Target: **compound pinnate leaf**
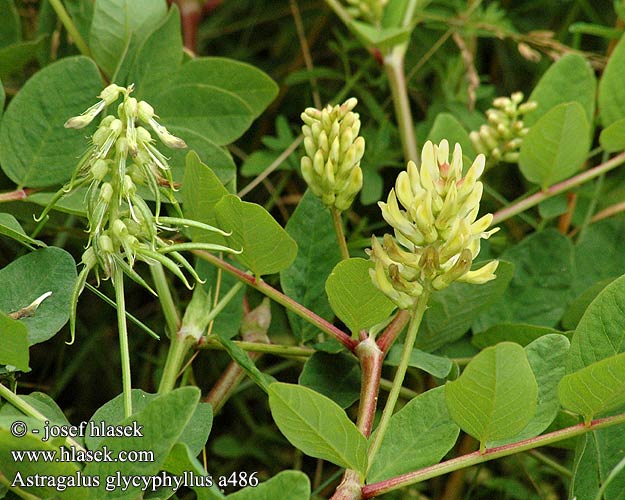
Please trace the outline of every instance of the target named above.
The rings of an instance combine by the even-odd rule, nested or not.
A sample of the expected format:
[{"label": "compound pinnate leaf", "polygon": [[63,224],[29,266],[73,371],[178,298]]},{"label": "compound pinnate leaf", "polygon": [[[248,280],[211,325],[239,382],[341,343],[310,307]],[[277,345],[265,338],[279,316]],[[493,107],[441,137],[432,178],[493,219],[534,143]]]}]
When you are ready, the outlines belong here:
[{"label": "compound pinnate leaf", "polygon": [[282,383],[274,383],[269,386],[269,403],[272,415],[279,429],[293,445],[308,455],[327,460],[339,466],[352,469],[364,474],[367,467],[367,441],[343,410],[335,402],[311,389],[298,385]]},{"label": "compound pinnate leaf", "polygon": [[231,248],[244,250],[236,258],[257,276],[275,273],[287,268],[295,259],[297,252],[297,244],[264,208],[257,204],[241,201],[236,195],[226,195],[214,206],[219,228],[232,233],[227,239]]},{"label": "compound pinnate leaf", "polygon": [[84,134],[72,134],[62,127],[68,117],[77,115],[92,104],[94,97],[101,91],[103,83],[97,68],[92,60],[81,56],[63,59],[44,68],[27,81],[18,94],[13,98],[4,115],[0,132],[0,163],[5,174],[19,186],[42,187],[63,183],[70,177],[75,168],[77,160],[84,151]]},{"label": "compound pinnate leaf", "polygon": [[392,417],[387,431],[382,442],[380,449],[373,462],[367,477],[367,482],[376,482],[439,462],[456,442],[460,429],[451,418],[445,403],[444,387],[439,387],[421,394],[414,398]]},{"label": "compound pinnate leaf", "polygon": [[531,182],[539,184],[542,188],[546,188],[574,174],[582,165],[586,159],[590,146],[590,126],[584,108],[577,102],[570,102],[561,104],[553,108],[539,119],[532,127],[522,143],[519,159],[519,166],[525,178]]},{"label": "compound pinnate leaf", "polygon": [[538,387],[525,351],[520,345],[509,342],[503,342],[495,346],[484,349],[469,363],[459,378],[445,385],[446,402],[451,416],[461,429],[480,441],[480,447],[483,452],[487,442],[504,439],[515,435],[522,431],[534,415],[537,403]]},{"label": "compound pinnate leaf", "polygon": [[567,409],[582,415],[588,424],[595,415],[615,409],[625,404],[625,352],[601,360],[562,378],[558,386],[558,395],[561,403]]},{"label": "compound pinnate leaf", "polygon": [[386,296],[373,285],[369,272],[374,266],[372,262],[361,258],[351,258],[338,263],[328,278],[325,287],[331,306],[335,313],[348,327],[353,332],[357,332],[364,328],[372,326],[388,318],[395,306]]}]

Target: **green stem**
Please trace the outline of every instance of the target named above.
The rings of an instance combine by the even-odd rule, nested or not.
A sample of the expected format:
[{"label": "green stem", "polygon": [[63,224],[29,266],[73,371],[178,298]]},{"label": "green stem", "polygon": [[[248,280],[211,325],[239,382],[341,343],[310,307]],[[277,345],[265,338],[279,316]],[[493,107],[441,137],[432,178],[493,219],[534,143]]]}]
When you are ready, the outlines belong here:
[{"label": "green stem", "polygon": [[399,364],[393,381],[393,385],[386,402],[381,419],[368,451],[368,463],[372,464],[375,456],[379,450],[383,439],[386,432],[402,387],[416,338],[429,298],[430,292],[426,288],[420,296],[412,313],[411,321],[407,332],[403,350]]},{"label": "green stem", "polygon": [[528,452],[532,456],[537,460],[550,467],[561,475],[568,478],[572,478],[573,474],[570,470],[546,455],[542,453],[537,450],[532,450]]},{"label": "green stem", "polygon": [[50,5],[51,5],[67,31],[70,36],[74,41],[77,47],[82,54],[88,57],[92,57],[91,52],[71,18],[62,4],[61,0],[49,0]]},{"label": "green stem", "polygon": [[[25,401],[18,395],[14,393],[4,385],[0,383],[0,397],[3,398],[16,408],[26,415],[31,417],[43,423],[49,420],[49,419],[35,408]],[[85,448],[72,438],[67,436],[66,441],[80,451],[85,451]]]},{"label": "green stem", "polygon": [[495,225],[537,205],[541,202],[556,195],[578,186],[607,172],[625,163],[625,151],[601,164],[571,178],[554,185],[529,197],[523,199],[495,213],[493,217],[493,221],[491,225]]},{"label": "green stem", "polygon": [[28,493],[20,488],[16,486],[11,486],[12,482],[0,471],[0,484],[5,486],[6,488],[11,490],[14,494],[21,498],[25,500],[40,500],[40,497]]},{"label": "green stem", "polygon": [[[263,353],[286,357],[311,357],[316,351],[308,347],[274,344],[264,344],[256,342],[237,341],[233,341],[235,345],[248,352],[254,352]],[[205,340],[197,346],[198,349],[217,350],[226,350],[217,336],[205,337]]]},{"label": "green stem", "polygon": [[445,474],[464,468],[480,464],[495,459],[511,455],[543,446],[549,445],[559,441],[581,435],[587,432],[625,423],[625,413],[595,420],[588,426],[582,423],[529,439],[489,449],[482,453],[478,451],[461,456],[409,473],[386,480],[366,485],[362,490],[362,498],[367,499]]},{"label": "green stem", "polygon": [[262,293],[273,300],[282,305],[337,340],[353,353],[358,342],[336,327],[316,314],[289,297],[283,294],[263,281],[255,279],[252,275],[246,273],[228,263],[214,255],[205,251],[197,250],[192,253],[222,269],[241,281]]},{"label": "green stem", "polygon": [[209,323],[215,319],[224,309],[244,286],[244,282],[239,282],[234,285],[230,289],[209,312],[206,319],[205,318],[206,323]]},{"label": "green stem", "polygon": [[343,228],[341,213],[336,207],[332,207],[331,211],[332,213],[333,222],[342,258],[345,260],[350,258],[348,249]]},{"label": "green stem", "polygon": [[127,326],[125,312],[125,303],[124,286],[123,282],[124,278],[124,274],[121,267],[115,265],[114,278],[114,285],[116,297],[117,309],[118,327],[120,350],[122,373],[122,381],[124,408],[125,419],[132,415],[132,396],[131,392],[132,388],[129,348]]},{"label": "green stem", "polygon": [[167,327],[167,333],[170,338],[174,338],[180,326],[180,316],[169,287],[165,273],[162,264],[156,263],[150,266],[150,270],[164,315]]},{"label": "green stem", "polygon": [[158,390],[158,394],[164,394],[172,391],[174,387],[185,357],[193,341],[192,337],[183,336],[179,332],[172,336],[165,365]]},{"label": "green stem", "polygon": [[384,67],[389,83],[402,145],[404,157],[406,162],[411,160],[418,164],[419,162],[416,139],[404,71],[404,54],[405,50],[402,46],[398,46],[393,49],[391,53],[384,58]]}]

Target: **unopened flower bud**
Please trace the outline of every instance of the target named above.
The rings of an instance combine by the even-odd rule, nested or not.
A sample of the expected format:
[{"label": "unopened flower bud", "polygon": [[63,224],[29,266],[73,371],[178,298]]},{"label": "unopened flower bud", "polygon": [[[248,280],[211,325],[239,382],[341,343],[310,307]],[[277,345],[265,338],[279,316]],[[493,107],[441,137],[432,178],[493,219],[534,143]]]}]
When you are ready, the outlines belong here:
[{"label": "unopened flower bud", "polygon": [[119,86],[115,84],[111,84],[104,89],[102,91],[98,97],[104,101],[108,106],[117,100],[121,92],[125,90],[124,88]]},{"label": "unopened flower bud", "polygon": [[352,112],[358,101],[354,98],[350,98],[341,105],[329,106],[321,110],[308,108],[302,113],[305,156],[301,160],[302,175],[313,193],[319,197],[326,206],[333,206],[341,211],[347,210],[362,187],[362,172],[359,165],[365,149],[364,139],[357,136],[360,125],[358,114]]}]

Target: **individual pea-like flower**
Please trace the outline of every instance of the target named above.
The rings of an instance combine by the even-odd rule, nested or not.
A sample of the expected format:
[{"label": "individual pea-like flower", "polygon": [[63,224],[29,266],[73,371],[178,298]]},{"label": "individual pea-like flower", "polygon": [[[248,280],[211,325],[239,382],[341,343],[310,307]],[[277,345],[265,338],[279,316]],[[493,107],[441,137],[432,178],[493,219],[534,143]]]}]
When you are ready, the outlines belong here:
[{"label": "individual pea-like flower", "polygon": [[481,284],[496,278],[494,273],[499,261],[492,261],[476,270],[471,270],[471,266],[480,251],[480,240],[489,238],[498,228],[487,230],[493,219],[492,213],[477,219],[483,187],[479,179],[484,170],[485,156],[479,155],[462,178],[462,151],[460,145],[456,143],[450,164],[448,143],[445,139],[437,146],[428,141],[422,149],[420,170],[412,161],[408,162],[407,169],[398,175],[394,189],[390,192],[386,203],[379,202],[383,217],[394,229],[394,237],[386,233],[381,244],[373,235],[372,247],[368,252],[376,268],[369,270],[374,284],[402,309],[411,309],[424,290],[442,290],[455,281],[477,284]]},{"label": "individual pea-like flower", "polygon": [[340,211],[347,210],[362,187],[362,171],[360,167],[360,161],[364,153],[365,139],[359,136],[360,126],[359,114],[352,111],[357,103],[357,98],[351,98],[341,105],[328,106],[323,109],[307,108],[301,116],[304,123],[302,129],[306,154],[301,160],[301,169],[303,177],[314,194],[319,197],[326,206],[334,207]]},{"label": "individual pea-like flower", "polygon": [[[73,292],[72,310],[70,316],[70,328],[73,342],[75,327],[76,303],[85,285],[88,276],[93,270],[98,280],[111,278],[117,288],[116,277],[121,272],[151,292],[156,294],[133,266],[138,259],[151,265],[158,263],[176,275],[189,288],[193,288],[183,270],[190,274],[195,281],[201,281],[193,267],[180,252],[184,250],[202,249],[210,251],[239,252],[223,245],[191,242],[178,243],[162,236],[162,233],[176,231],[182,227],[193,227],[229,236],[225,232],[212,226],[184,218],[174,195],[175,188],[168,160],[159,150],[148,128],[152,130],[164,145],[171,148],[185,148],[185,142],[173,135],[159,122],[152,106],[131,96],[133,84],[127,88],[112,84],[101,91],[99,102],[80,115],[69,119],[65,124],[66,128],[83,128],[94,120],[97,115],[123,97],[114,114],[105,115],[91,138],[90,146],[80,160],[70,181],[58,191],[40,217],[45,217],[58,200],[82,186],[86,186],[86,201],[89,239],[81,260],[83,266]],[[161,197],[164,193],[179,216],[160,216]],[[155,212],[139,193],[138,185],[144,185],[150,190],[155,201]]]},{"label": "individual pea-like flower", "polygon": [[353,16],[364,20],[376,26],[379,26],[382,20],[384,13],[384,9],[388,2],[388,0],[347,0],[347,4],[349,5],[348,9]]},{"label": "individual pea-like flower", "polygon": [[486,111],[488,123],[481,126],[479,130],[470,132],[470,139],[476,152],[486,155],[488,159],[487,168],[494,165],[500,161],[514,163],[518,162],[519,152],[523,139],[528,134],[529,128],[524,126],[523,117],[536,109],[537,103],[533,101],[522,103],[524,96],[522,92],[516,92],[510,97],[498,97],[493,102],[493,107]]}]

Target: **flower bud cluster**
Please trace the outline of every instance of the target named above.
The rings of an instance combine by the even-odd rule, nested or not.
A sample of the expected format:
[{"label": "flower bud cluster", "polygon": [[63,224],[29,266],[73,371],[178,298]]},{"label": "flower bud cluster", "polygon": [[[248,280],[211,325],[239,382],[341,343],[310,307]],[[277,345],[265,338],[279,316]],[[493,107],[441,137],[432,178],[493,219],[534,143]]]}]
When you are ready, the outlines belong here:
[{"label": "flower bud cluster", "polygon": [[349,5],[348,10],[354,17],[362,19],[376,26],[379,26],[382,20],[385,7],[389,0],[347,0],[347,4]]},{"label": "flower bud cluster", "polygon": [[420,171],[413,162],[409,162],[406,170],[398,175],[394,189],[390,192],[386,203],[379,202],[383,217],[394,229],[395,237],[385,234],[382,243],[373,235],[372,248],[368,252],[376,267],[370,271],[374,284],[402,309],[411,309],[425,289],[442,290],[455,281],[480,284],[494,279],[498,261],[493,261],[476,270],[470,270],[473,261],[480,251],[480,240],[489,238],[498,228],[487,231],[492,222],[493,216],[489,214],[477,219],[483,186],[479,179],[484,170],[485,158],[479,154],[463,179],[462,174],[462,151],[460,145],[456,144],[450,164],[448,142],[444,139],[437,147],[429,141],[423,146]]},{"label": "flower bud cluster", "polygon": [[319,197],[326,206],[335,207],[340,211],[347,210],[362,187],[362,171],[360,167],[360,161],[364,153],[365,139],[359,136],[360,126],[359,114],[352,111],[357,103],[357,99],[351,98],[341,105],[328,106],[322,110],[308,108],[302,113],[305,154],[301,160],[301,169],[303,177],[314,194]]},{"label": "flower bud cluster", "polygon": [[[197,281],[201,280],[191,265],[177,250],[197,248],[230,252],[236,252],[225,246],[202,243],[188,243],[178,244],[162,238],[160,234],[163,230],[173,231],[180,227],[193,226],[225,235],[229,235],[214,227],[184,218],[174,196],[174,184],[167,158],[156,147],[152,132],[165,145],[172,148],[185,148],[185,142],[173,135],[157,121],[152,106],[131,96],[133,85],[126,88],[111,84],[99,94],[100,101],[80,115],[69,119],[65,127],[79,129],[88,125],[99,113],[122,97],[122,101],[116,108],[116,114],[105,115],[92,137],[90,147],[80,160],[72,178],[55,196],[41,217],[45,216],[58,200],[81,186],[87,186],[86,197],[89,239],[82,260],[83,267],[74,290],[73,310],[69,320],[73,338],[76,302],[92,269],[98,279],[115,279],[118,269],[154,294],[152,289],[134,269],[135,260],[141,260],[149,264],[160,263],[181,279],[187,287],[192,288],[180,268],[184,269]],[[180,217],[160,217],[161,194],[165,194]],[[156,203],[154,212],[138,191],[138,185],[144,185],[150,190]]]},{"label": "flower bud cluster", "polygon": [[479,131],[471,131],[470,139],[476,152],[486,155],[490,161],[487,167],[495,164],[500,161],[514,163],[518,161],[519,152],[523,139],[530,129],[524,126],[523,116],[535,110],[538,104],[533,101],[522,103],[524,96],[522,92],[516,92],[510,97],[498,97],[493,102],[494,108],[490,108],[486,112],[488,123],[480,127]]}]

